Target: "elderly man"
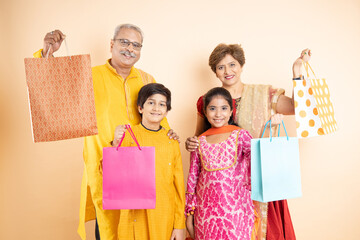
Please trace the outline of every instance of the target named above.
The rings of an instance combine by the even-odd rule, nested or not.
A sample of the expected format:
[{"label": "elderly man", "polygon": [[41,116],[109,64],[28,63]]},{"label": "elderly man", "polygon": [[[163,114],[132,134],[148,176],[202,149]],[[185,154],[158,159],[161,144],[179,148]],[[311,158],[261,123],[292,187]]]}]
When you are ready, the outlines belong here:
[{"label": "elderly man", "polygon": [[[110,43],[110,49],[112,56],[104,65],[93,67],[92,71],[93,79],[97,122],[99,134],[94,136],[85,137],[83,154],[85,165],[82,184],[80,210],[80,219],[78,232],[82,239],[86,239],[85,228],[85,222],[96,218],[99,226],[101,239],[107,240],[114,239],[118,239],[118,224],[120,217],[119,211],[109,210],[103,210],[102,205],[102,151],[103,147],[109,147],[114,136],[115,126],[126,124],[139,124],[140,118],[136,103],[138,92],[142,86],[155,81],[153,77],[141,70],[134,67],[134,64],[139,60],[143,41],[143,35],[141,29],[131,24],[118,25],[115,31],[114,36]],[[56,30],[46,34],[43,49],[35,53],[34,57],[50,56],[59,49],[66,36],[60,31]],[[169,138],[179,139],[176,134],[169,130]],[[161,125],[167,129],[170,129],[166,119]],[[184,228],[184,226],[174,226],[174,228]],[[175,236],[175,239],[179,239],[183,236]]]}]

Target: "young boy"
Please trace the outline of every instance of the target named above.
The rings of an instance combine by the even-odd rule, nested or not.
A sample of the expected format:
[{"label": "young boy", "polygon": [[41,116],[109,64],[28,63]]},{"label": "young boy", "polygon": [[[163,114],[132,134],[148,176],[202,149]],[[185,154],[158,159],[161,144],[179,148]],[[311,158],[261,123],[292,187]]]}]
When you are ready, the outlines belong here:
[{"label": "young boy", "polygon": [[[184,215],[185,195],[182,162],[178,140],[169,140],[167,132],[160,124],[171,108],[171,92],[161,84],[153,83],[143,86],[139,92],[137,102],[138,110],[142,118],[140,125],[131,126],[135,136],[141,146],[155,146],[156,198],[156,209],[132,210],[120,210],[119,229],[119,239],[141,239],[168,240],[170,239],[183,240],[184,237],[185,219]],[[131,137],[129,133],[125,133],[125,125],[120,125],[115,130],[113,144],[114,147],[118,145],[123,135],[126,134],[121,146],[137,146]]]}]

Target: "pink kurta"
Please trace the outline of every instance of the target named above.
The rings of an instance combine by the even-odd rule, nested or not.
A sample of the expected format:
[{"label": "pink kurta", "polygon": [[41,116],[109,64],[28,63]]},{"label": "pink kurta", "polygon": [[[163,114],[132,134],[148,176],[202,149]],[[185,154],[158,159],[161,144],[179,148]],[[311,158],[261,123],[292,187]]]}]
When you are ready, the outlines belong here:
[{"label": "pink kurta", "polygon": [[251,234],[254,221],[254,216],[253,203],[251,199],[250,161],[251,141],[251,136],[245,129],[233,130],[228,139],[219,143],[213,144],[208,143],[205,136],[199,137],[200,146],[197,151],[191,153],[191,160],[187,185],[186,204],[186,212],[189,212],[194,206],[195,230],[195,237],[200,240],[223,239],[233,240],[238,239],[245,240],[251,238]]}]

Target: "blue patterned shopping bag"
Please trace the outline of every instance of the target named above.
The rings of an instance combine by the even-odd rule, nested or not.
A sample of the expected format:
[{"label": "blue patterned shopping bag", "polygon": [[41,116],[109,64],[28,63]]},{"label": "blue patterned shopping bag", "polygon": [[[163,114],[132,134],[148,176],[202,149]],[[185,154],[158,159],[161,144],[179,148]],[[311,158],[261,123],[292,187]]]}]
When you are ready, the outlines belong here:
[{"label": "blue patterned shopping bag", "polygon": [[[282,123],[287,137],[276,137],[272,137],[271,132],[271,121],[267,121],[261,138],[251,140],[251,199],[261,202],[267,202],[299,197],[302,197],[301,186],[301,182],[298,138],[288,137],[283,121]],[[270,138],[262,138],[269,122],[270,124]]]}]

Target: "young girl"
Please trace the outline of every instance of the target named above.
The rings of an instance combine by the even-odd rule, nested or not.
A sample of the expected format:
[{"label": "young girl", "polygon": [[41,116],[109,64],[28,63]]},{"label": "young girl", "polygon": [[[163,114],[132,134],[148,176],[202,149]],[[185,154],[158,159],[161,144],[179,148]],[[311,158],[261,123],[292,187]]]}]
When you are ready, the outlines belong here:
[{"label": "young girl", "polygon": [[[167,132],[160,124],[171,108],[171,94],[169,90],[161,84],[153,83],[143,86],[139,92],[137,102],[138,110],[142,118],[140,125],[131,126],[135,136],[141,146],[155,146],[156,200],[156,209],[134,210],[121,210],[119,220],[119,235],[117,239],[128,239],[175,240],[183,240],[185,224],[184,210],[185,200],[184,182],[181,155],[178,141],[169,139]],[[117,147],[125,131],[125,125],[120,125],[115,130],[113,145]],[[137,146],[129,133],[126,133],[121,146]]]},{"label": "young girl", "polygon": [[247,131],[231,124],[233,123],[232,116],[233,108],[231,95],[226,89],[219,87],[210,89],[204,97],[204,111],[206,119],[212,127],[199,136],[199,147],[196,151],[191,153],[191,161],[187,185],[185,215],[187,215],[186,226],[192,238],[204,240],[219,239],[239,239],[243,240],[250,239],[254,220],[253,203],[251,199],[250,174],[250,164],[251,136]]}]

